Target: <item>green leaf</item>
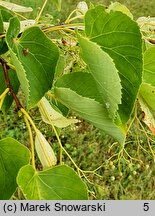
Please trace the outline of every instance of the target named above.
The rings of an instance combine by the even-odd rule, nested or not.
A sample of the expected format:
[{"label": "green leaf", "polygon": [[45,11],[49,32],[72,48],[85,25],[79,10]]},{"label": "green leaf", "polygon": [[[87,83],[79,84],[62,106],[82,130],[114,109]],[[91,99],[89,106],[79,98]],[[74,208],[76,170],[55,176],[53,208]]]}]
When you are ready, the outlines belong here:
[{"label": "green leaf", "polygon": [[[114,64],[113,61],[110,56],[101,49],[96,43],[92,42],[85,38],[80,37],[79,40],[80,45],[81,49],[81,53],[82,57],[88,66],[89,69],[96,83],[97,88],[102,98],[102,103],[106,105],[108,111],[111,118],[115,118],[114,117],[118,108],[118,104],[122,103],[121,102],[121,87],[120,80],[117,69],[116,69]],[[93,51],[93,56],[92,53],[92,49]]]},{"label": "green leaf", "polygon": [[151,109],[155,111],[155,86],[151,86],[153,85],[147,83],[143,83],[141,86],[140,91],[140,95],[145,101]]},{"label": "green leaf", "polygon": [[10,198],[15,191],[17,186],[16,181],[16,177],[18,172],[21,167],[29,163],[30,157],[30,153],[28,149],[17,141],[11,138],[7,138],[0,140],[0,200],[5,200],[10,199]]},{"label": "green leaf", "polygon": [[[15,93],[17,93],[19,88],[19,82],[17,77],[16,72],[10,69],[8,71],[9,78],[13,89]],[[12,96],[8,94],[5,98],[3,103],[2,110],[5,115],[8,111],[13,101],[13,97]],[[2,94],[6,88],[6,85],[3,72],[2,69],[1,65],[0,67],[0,94]]]},{"label": "green leaf", "polygon": [[[107,104],[102,104],[102,97],[99,91],[98,92],[97,84],[94,79],[91,73],[79,72],[75,73],[69,74],[63,76],[56,81],[55,85],[54,92],[57,99],[66,106],[72,109],[82,117],[90,122],[97,127],[103,130],[108,134],[112,136],[120,142],[122,143],[124,141],[126,133],[126,127],[124,127],[121,123],[121,121],[117,126],[114,122],[109,116],[108,110],[107,108]],[[118,119],[119,121],[119,115],[118,117],[117,121]]]},{"label": "green leaf", "polygon": [[20,12],[24,13],[25,12],[32,12],[32,8],[28,7],[21,6],[10,2],[2,1],[0,0],[0,6],[5,7],[7,9],[11,10],[11,11],[19,13]]},{"label": "green leaf", "polygon": [[0,34],[4,33],[5,28],[4,27],[4,22],[10,21],[9,20],[13,15],[11,12],[4,8],[0,6]]},{"label": "green leaf", "polygon": [[39,102],[38,105],[40,113],[41,113],[42,119],[44,122],[51,125],[51,124],[59,128],[61,128],[66,127],[70,125],[78,122],[78,120],[74,119],[70,119],[65,117],[59,112],[55,110],[52,106],[44,96]]},{"label": "green leaf", "polygon": [[17,38],[20,31],[20,24],[18,19],[15,17],[10,20],[10,25],[6,35],[6,39],[10,52],[12,62],[16,69],[18,78],[20,82],[22,88],[26,96],[28,108],[34,107],[47,91],[52,87],[52,83],[57,62],[59,55],[58,48],[46,36],[38,27],[33,27],[29,28],[22,34],[21,38]]},{"label": "green leaf", "polygon": [[119,105],[119,110],[118,112],[122,121],[124,124],[129,120],[137,95],[140,86],[142,81],[142,65],[143,67],[142,58],[142,42],[140,30],[136,22],[132,20],[124,14],[118,11],[110,11],[110,13],[106,13],[104,7],[98,6],[88,11],[85,16],[85,29],[86,35],[92,42],[96,42],[103,50],[109,54],[114,61],[116,67],[119,72],[120,80],[121,78],[122,92],[122,104]]},{"label": "green leaf", "polygon": [[32,166],[28,165],[20,169],[17,179],[18,184],[26,198],[26,199],[33,200],[83,200],[88,199],[87,189],[85,185],[73,169],[65,165],[59,166],[49,169],[45,171],[38,172],[34,170]]},{"label": "green leaf", "polygon": [[[155,125],[154,112],[155,110],[153,111],[149,105],[145,100],[146,98],[145,99],[141,96],[139,96],[139,101],[141,108],[142,112],[143,110],[144,115],[143,119],[142,119],[144,123],[148,126],[153,135],[155,135]],[[153,107],[155,108],[155,106]]]},{"label": "green leaf", "polygon": [[55,73],[55,77],[54,78],[56,79],[63,74],[66,62],[66,56],[65,58],[64,54],[60,54],[59,57],[56,68]]},{"label": "green leaf", "polygon": [[144,69],[143,78],[143,82],[150,84],[153,86],[155,86],[155,47],[152,47],[145,51],[144,56]]},{"label": "green leaf", "polygon": [[52,148],[43,135],[39,130],[37,130],[36,135],[35,141],[35,145],[36,151],[43,167],[44,168],[48,168],[54,166],[57,162],[57,161],[56,157]]},{"label": "green leaf", "polygon": [[1,13],[1,9],[0,12],[0,34],[4,32],[3,21],[2,14]]}]

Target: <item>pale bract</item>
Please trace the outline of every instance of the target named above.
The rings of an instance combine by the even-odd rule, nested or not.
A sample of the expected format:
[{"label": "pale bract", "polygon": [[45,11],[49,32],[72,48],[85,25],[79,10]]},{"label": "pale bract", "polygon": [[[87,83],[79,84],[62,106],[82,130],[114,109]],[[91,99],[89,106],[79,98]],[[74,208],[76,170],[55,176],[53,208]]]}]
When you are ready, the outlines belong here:
[{"label": "pale bract", "polygon": [[2,6],[14,12],[22,12],[23,13],[27,12],[31,12],[34,10],[30,7],[26,7],[22,6],[9,2],[4,1],[0,1],[0,6]]},{"label": "pale bract", "polygon": [[49,102],[45,97],[43,97],[38,104],[39,110],[41,114],[42,118],[42,119],[45,123],[53,125],[59,128],[67,127],[68,126],[75,123],[78,123],[78,120],[76,119],[67,118],[65,117],[59,112],[54,109]]},{"label": "pale bract", "polygon": [[82,15],[83,14],[84,15],[88,10],[88,6],[86,2],[84,1],[80,1],[77,6],[77,13],[76,11],[77,15]]},{"label": "pale bract", "polygon": [[42,134],[38,129],[36,133],[35,144],[36,151],[38,155],[38,156],[43,167],[44,168],[48,168],[53,166],[56,165],[57,161],[56,157],[53,150],[48,142],[45,138],[43,134]]}]

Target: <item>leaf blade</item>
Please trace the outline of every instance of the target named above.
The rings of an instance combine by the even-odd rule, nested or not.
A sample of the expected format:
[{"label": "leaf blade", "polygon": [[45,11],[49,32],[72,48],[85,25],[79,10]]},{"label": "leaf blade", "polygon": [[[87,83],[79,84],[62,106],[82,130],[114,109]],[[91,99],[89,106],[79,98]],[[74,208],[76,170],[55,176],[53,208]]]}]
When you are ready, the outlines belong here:
[{"label": "leaf blade", "polygon": [[[35,172],[32,166],[28,165],[28,166],[23,167],[19,172],[17,179],[18,184],[27,199],[32,200],[83,200],[88,199],[87,189],[85,185],[73,169],[65,165],[57,166],[48,170],[39,172]],[[26,179],[24,178],[25,174],[25,172],[27,177]]]},{"label": "leaf blade", "polygon": [[[109,113],[109,116],[113,119],[116,113],[118,108],[118,104],[122,103],[121,102],[121,87],[120,80],[117,69],[116,69],[114,64],[113,61],[110,56],[101,49],[96,43],[92,42],[85,38],[80,37],[79,40],[80,45],[81,49],[81,53],[82,57],[87,64],[92,75],[97,85],[98,90],[103,100],[102,104],[105,104]],[[93,56],[91,52],[91,51],[93,50]]]},{"label": "leaf blade", "polygon": [[143,64],[142,57],[142,43],[141,34],[137,23],[130,19],[129,17],[122,13],[117,11],[115,12],[106,13],[104,7],[100,6],[95,7],[95,8],[88,11],[85,16],[85,31],[87,36],[91,41],[95,42],[100,45],[103,50],[109,54],[114,61],[115,65],[118,70],[121,81],[122,87],[122,104],[119,105],[119,114],[123,123],[126,124],[130,117],[142,80],[142,68]]},{"label": "leaf blade", "polygon": [[5,200],[10,199],[11,195],[15,192],[17,186],[16,181],[16,177],[18,172],[21,167],[29,163],[30,159],[30,153],[28,149],[20,143],[12,138],[9,137],[1,140],[0,141],[0,189],[1,187],[0,194],[0,198],[1,200]]},{"label": "leaf blade", "polygon": [[9,47],[12,59],[15,65],[18,77],[22,88],[26,96],[28,109],[34,107],[37,103],[52,86],[56,65],[59,56],[59,52],[57,47],[51,41],[38,27],[32,27],[25,30],[20,39],[18,39],[18,35],[20,31],[20,24],[18,19],[15,17],[10,20],[10,25],[8,30],[6,36],[7,43]]}]

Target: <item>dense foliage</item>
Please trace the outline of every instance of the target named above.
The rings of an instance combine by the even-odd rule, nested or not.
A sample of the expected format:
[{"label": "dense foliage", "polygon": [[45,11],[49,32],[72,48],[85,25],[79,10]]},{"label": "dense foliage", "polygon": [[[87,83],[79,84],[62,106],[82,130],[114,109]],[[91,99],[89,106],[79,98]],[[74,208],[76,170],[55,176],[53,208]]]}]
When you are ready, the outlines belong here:
[{"label": "dense foliage", "polygon": [[[154,119],[155,103],[155,81],[154,76],[155,70],[154,59],[155,55],[154,40],[154,19],[142,17],[135,22],[131,13],[125,6],[118,3],[112,3],[107,9],[102,5],[91,5],[89,9],[85,2],[80,2],[77,7],[64,22],[54,25],[41,18],[42,13],[47,1],[45,1],[38,15],[35,20],[23,19],[24,12],[30,12],[31,8],[25,7],[2,1],[0,5],[0,60],[1,64],[0,71],[0,105],[3,115],[7,115],[13,101],[15,101],[18,113],[24,119],[29,135],[29,146],[27,147],[10,137],[0,140],[0,199],[10,199],[17,189],[25,199],[88,199],[88,189],[82,177],[87,178],[84,171],[79,168],[61,143],[60,137],[61,129],[80,122],[76,119],[67,117],[69,110],[73,111],[81,117],[114,138],[121,147],[120,155],[124,149],[126,138],[136,117],[137,106],[144,113],[143,120],[154,135],[155,133],[155,123]],[[29,112],[37,106],[43,121],[51,127],[56,136],[60,152],[57,156],[48,141],[31,118]],[[71,167],[64,165],[63,154],[67,155],[77,170],[77,174]],[[61,1],[54,1],[59,11],[61,7]],[[24,105],[21,102],[20,95],[25,97]],[[40,168],[36,162],[36,157],[40,162]],[[72,64],[76,65],[73,70]]]}]

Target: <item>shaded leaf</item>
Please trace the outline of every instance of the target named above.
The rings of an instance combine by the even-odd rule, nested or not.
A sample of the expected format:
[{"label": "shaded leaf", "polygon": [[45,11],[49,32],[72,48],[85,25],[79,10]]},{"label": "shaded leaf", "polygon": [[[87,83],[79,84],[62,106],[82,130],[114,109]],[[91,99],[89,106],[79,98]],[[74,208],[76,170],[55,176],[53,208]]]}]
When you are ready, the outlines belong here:
[{"label": "shaded leaf", "polygon": [[15,17],[10,20],[10,25],[6,36],[6,40],[10,51],[11,59],[16,69],[17,75],[19,79],[22,88],[26,96],[27,100],[28,108],[34,107],[47,91],[52,87],[52,83],[54,76],[55,69],[59,55],[58,48],[46,36],[38,27],[32,27],[27,29],[22,35],[20,39],[18,37],[20,30],[20,24],[18,19]]},{"label": "shaded leaf", "polygon": [[142,65],[143,67],[142,58],[142,44],[141,33],[137,23],[132,20],[124,14],[118,11],[106,13],[104,7],[98,6],[93,9],[91,9],[86,13],[85,18],[85,31],[88,38],[92,41],[97,43],[103,50],[109,54],[114,61],[116,67],[119,72],[120,80],[121,78],[122,92],[122,104],[119,105],[119,113],[121,120],[124,124],[129,120],[139,89],[140,85],[142,81]]},{"label": "shaded leaf", "polygon": [[59,112],[55,110],[45,97],[43,97],[39,102],[38,104],[39,110],[41,114],[42,118],[43,121],[48,124],[52,124],[57,127],[60,128],[66,127],[70,125],[78,122],[78,120],[74,119],[70,119],[65,117]]},{"label": "shaded leaf", "polygon": [[[15,93],[17,93],[19,88],[19,84],[20,85],[17,77],[16,72],[10,69],[8,71],[9,78],[13,89]],[[2,110],[5,115],[8,111],[13,101],[13,99],[12,95],[10,95],[8,94],[5,98],[3,103]],[[0,67],[0,94],[2,94],[6,88],[6,85],[3,72],[2,69],[1,65]]]},{"label": "shaded leaf", "polygon": [[22,190],[25,197],[30,200],[83,200],[88,199],[87,189],[85,185],[73,169],[65,165],[59,166],[49,169],[45,171],[38,172],[34,170],[32,166],[28,165],[20,169],[17,179],[18,184],[21,189]]},{"label": "shaded leaf", "polygon": [[10,199],[10,198],[15,191],[17,186],[16,181],[16,177],[18,172],[21,167],[29,163],[30,157],[30,153],[28,149],[17,141],[9,137],[1,140],[0,141],[0,198],[1,200],[5,200]]},{"label": "shaded leaf", "polygon": [[40,160],[43,167],[44,168],[46,168],[54,166],[57,162],[57,161],[56,157],[52,148],[43,135],[38,129],[37,131],[35,141],[35,146],[37,154]]}]

